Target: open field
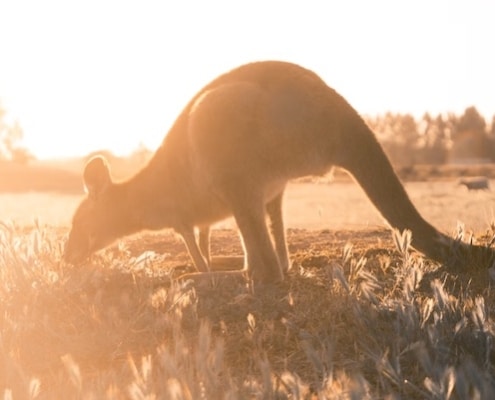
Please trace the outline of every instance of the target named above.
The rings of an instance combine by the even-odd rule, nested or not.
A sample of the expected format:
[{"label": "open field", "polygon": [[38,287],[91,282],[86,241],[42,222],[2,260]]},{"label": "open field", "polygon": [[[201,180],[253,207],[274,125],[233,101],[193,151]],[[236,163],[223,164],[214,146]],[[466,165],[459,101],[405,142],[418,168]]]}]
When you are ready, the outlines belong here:
[{"label": "open field", "polygon": [[[64,238],[80,196],[39,193],[0,194],[0,246],[0,395],[6,398],[67,399],[247,399],[346,399],[402,398],[406,399],[491,398],[495,395],[495,353],[494,294],[486,267],[468,264],[463,271],[448,271],[409,250],[407,236],[392,236],[359,187],[346,181],[328,184],[300,183],[290,185],[285,206],[293,266],[284,284],[258,288],[232,279],[199,286],[174,281],[180,274],[192,268],[181,241],[171,232],[145,233],[127,239],[96,256],[83,267],[70,267],[60,262]],[[469,192],[452,179],[435,182],[407,182],[407,191],[425,217],[445,232],[456,231],[457,220],[465,223],[465,238],[488,243],[494,234],[490,225],[494,217],[495,194],[491,192]],[[216,259],[216,268],[239,268],[241,247],[231,221],[225,221],[213,234],[212,253],[228,257]]]},{"label": "open field", "polygon": [[[288,227],[303,229],[357,229],[369,227],[384,227],[383,220],[357,184],[350,181],[326,183],[292,183],[287,190],[284,209]],[[444,180],[440,181],[409,182],[404,185],[414,203],[426,219],[445,232],[450,232],[455,229],[458,221],[464,223],[467,230],[478,232],[486,230],[491,222],[495,220],[495,192],[489,191],[468,192],[464,186],[459,186],[455,180]],[[42,192],[24,192],[20,193],[0,193],[0,221],[13,220],[17,225],[30,226],[36,219],[42,225],[69,227],[75,209],[83,197],[83,194],[73,194]],[[220,228],[236,228],[232,220],[219,223]],[[495,187],[495,181],[491,181],[493,187]]]}]

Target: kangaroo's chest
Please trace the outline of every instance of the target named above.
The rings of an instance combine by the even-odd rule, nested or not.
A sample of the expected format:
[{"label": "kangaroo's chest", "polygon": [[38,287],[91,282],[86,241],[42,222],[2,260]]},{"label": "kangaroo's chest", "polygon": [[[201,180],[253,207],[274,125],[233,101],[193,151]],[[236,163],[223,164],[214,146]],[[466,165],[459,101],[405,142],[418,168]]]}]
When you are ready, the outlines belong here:
[{"label": "kangaroo's chest", "polygon": [[[238,189],[234,187],[224,187],[204,184],[189,189],[191,189],[186,201],[182,202],[181,209],[185,220],[189,221],[190,224],[195,226],[210,225],[229,217],[233,215],[233,209],[248,209],[251,205],[243,196],[239,196],[234,192]],[[287,181],[283,180],[274,180],[266,182],[259,182],[258,186],[252,190],[259,191],[261,200],[265,205],[284,192]]]}]

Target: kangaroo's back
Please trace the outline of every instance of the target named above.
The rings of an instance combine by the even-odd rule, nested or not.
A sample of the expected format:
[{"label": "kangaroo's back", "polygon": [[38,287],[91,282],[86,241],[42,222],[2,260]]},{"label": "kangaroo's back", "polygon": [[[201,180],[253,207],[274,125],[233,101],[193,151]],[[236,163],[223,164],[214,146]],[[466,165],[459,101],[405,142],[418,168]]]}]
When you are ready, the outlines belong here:
[{"label": "kangaroo's back", "polygon": [[[185,139],[188,124],[192,109],[205,94],[213,90],[226,86],[243,82],[253,84],[265,90],[270,91],[282,90],[296,82],[298,83],[303,81],[307,82],[306,87],[309,88],[308,84],[315,87],[327,87],[318,75],[311,71],[292,63],[277,61],[266,61],[247,64],[234,69],[218,77],[202,88],[188,103],[178,117],[170,130],[165,137],[160,150],[169,147],[176,146]],[[158,150],[155,157],[160,157]]]},{"label": "kangaroo's back", "polygon": [[344,152],[348,125],[356,120],[364,127],[364,122],[346,100],[331,88],[315,73],[297,65],[285,62],[268,61],[247,64],[218,77],[199,91],[186,106],[173,125],[150,163],[149,168],[175,169],[186,174],[201,174],[204,170],[190,171],[191,164],[209,158],[218,162],[218,170],[240,165],[248,167],[254,172],[259,169],[259,180],[271,172],[282,172],[281,180],[307,175],[325,173],[333,163],[337,151]]}]

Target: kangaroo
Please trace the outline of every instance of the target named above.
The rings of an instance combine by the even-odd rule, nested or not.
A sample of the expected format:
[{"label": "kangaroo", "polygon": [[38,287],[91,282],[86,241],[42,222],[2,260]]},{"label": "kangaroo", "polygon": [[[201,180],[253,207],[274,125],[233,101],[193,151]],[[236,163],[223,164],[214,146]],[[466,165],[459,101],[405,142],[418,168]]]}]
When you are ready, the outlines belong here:
[{"label": "kangaroo", "polygon": [[84,168],[83,178],[88,194],[75,213],[64,256],[68,262],[77,263],[121,237],[143,230],[157,230],[172,228],[181,235],[197,270],[203,274],[210,270],[209,233],[211,224],[230,216],[234,217],[241,235],[245,256],[245,270],[253,281],[266,283],[279,282],[290,267],[282,212],[283,192],[289,180],[303,176],[324,174],[334,166],[342,167],[352,175],[393,229],[412,231],[412,246],[434,260],[447,263],[460,254],[458,249],[484,253],[486,248],[461,244],[441,233],[422,218],[412,203],[373,133],[356,111],[316,74],[300,66],[286,62],[266,61],[243,65],[215,79],[196,94],[183,110],[148,164],[129,180],[117,183],[112,180],[106,160],[101,157],[92,158]]}]

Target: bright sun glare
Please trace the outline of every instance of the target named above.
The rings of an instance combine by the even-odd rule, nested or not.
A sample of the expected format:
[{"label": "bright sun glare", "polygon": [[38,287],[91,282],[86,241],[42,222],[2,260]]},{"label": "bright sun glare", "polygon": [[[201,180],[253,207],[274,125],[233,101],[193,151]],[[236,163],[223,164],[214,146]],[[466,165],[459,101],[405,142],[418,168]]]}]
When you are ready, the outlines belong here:
[{"label": "bright sun glare", "polygon": [[409,112],[419,115],[425,112],[462,112],[464,108],[474,104],[489,119],[495,111],[492,107],[494,62],[489,51],[495,30],[491,20],[495,7],[491,3],[481,1],[429,2],[425,0],[407,3],[381,0],[374,2],[362,0],[334,3],[318,1],[280,3],[257,0],[244,5],[220,0],[207,2],[155,3],[129,2],[121,3],[89,1],[76,5],[58,0],[43,2],[6,1],[1,2],[0,47],[3,53],[0,68],[0,98],[2,106],[21,124],[25,135],[25,145],[40,158],[80,155],[99,149],[109,149],[117,153],[128,153],[142,144],[152,149],[156,148],[180,111],[192,95],[216,75],[245,62],[264,59],[281,59],[295,62],[314,70],[348,99],[359,112],[370,114],[392,111]]}]

